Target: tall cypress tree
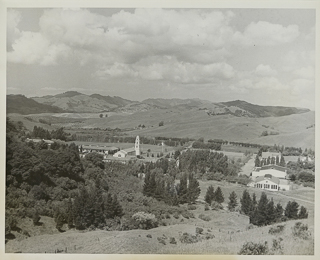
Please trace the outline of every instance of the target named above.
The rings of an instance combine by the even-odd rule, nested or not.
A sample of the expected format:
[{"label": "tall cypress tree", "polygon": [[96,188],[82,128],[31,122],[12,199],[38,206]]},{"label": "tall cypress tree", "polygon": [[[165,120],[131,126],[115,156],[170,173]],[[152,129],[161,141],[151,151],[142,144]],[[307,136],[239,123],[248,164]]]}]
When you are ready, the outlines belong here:
[{"label": "tall cypress tree", "polygon": [[114,212],[114,216],[121,217],[124,215],[122,207],[117,198],[117,195],[114,195],[113,198]]},{"label": "tall cypress tree", "polygon": [[267,205],[266,210],[266,219],[265,224],[268,225],[275,222],[276,218],[276,214],[274,204],[272,197],[271,199]]},{"label": "tall cypress tree", "polygon": [[210,185],[207,189],[207,191],[205,195],[205,200],[210,206],[211,204],[211,203],[214,199],[214,194],[215,196],[214,191],[214,189],[212,185]]},{"label": "tall cypress tree", "polygon": [[188,185],[187,187],[188,183],[187,176],[188,175],[184,174],[181,177],[180,182],[178,194],[179,203],[186,203],[188,201],[187,199],[188,189]]},{"label": "tall cypress tree", "polygon": [[255,162],[255,167],[260,167],[261,165],[260,159],[258,155],[256,155]]},{"label": "tall cypress tree", "polygon": [[284,212],[282,205],[279,203],[278,203],[275,208],[275,215],[276,221],[282,220],[281,219],[283,215],[283,210]]},{"label": "tall cypress tree", "polygon": [[253,205],[251,197],[248,191],[246,190],[244,190],[242,196],[242,198],[240,200],[241,206],[241,210],[245,215],[249,216],[253,209]]},{"label": "tall cypress tree", "polygon": [[280,161],[279,165],[283,167],[287,166],[286,165],[285,160],[283,155],[281,155]]},{"label": "tall cypress tree", "polygon": [[235,192],[233,190],[230,194],[229,199],[228,208],[230,211],[234,211],[234,210],[238,204],[237,200],[237,196]]},{"label": "tall cypress tree", "polygon": [[214,199],[216,202],[220,203],[220,204],[224,202],[224,196],[220,187],[218,185],[218,187],[215,192]]},{"label": "tall cypress tree", "polygon": [[114,206],[113,199],[111,193],[108,193],[107,198],[105,202],[105,215],[107,219],[110,219],[114,217]]},{"label": "tall cypress tree", "polygon": [[261,226],[266,225],[268,220],[267,221],[268,215],[268,205],[269,201],[266,194],[263,192],[261,195],[257,208],[254,213],[255,214],[251,214],[250,218],[250,222],[256,225]]},{"label": "tall cypress tree", "polygon": [[188,203],[194,203],[199,196],[201,191],[200,189],[198,179],[197,181],[191,173],[189,176],[188,194]]}]

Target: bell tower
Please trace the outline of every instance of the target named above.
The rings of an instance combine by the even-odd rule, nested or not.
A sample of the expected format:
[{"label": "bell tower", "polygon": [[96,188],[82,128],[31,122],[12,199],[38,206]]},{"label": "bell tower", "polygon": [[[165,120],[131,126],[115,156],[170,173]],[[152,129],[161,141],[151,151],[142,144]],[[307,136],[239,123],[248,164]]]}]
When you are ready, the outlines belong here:
[{"label": "bell tower", "polygon": [[135,152],[136,156],[139,155],[140,155],[140,145],[139,136],[137,136],[135,142]]}]

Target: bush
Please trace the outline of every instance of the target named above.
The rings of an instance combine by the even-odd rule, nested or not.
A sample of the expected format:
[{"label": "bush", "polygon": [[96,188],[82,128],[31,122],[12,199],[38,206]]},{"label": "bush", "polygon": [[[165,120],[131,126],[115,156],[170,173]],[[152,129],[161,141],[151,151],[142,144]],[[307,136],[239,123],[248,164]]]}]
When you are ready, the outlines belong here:
[{"label": "bush", "polygon": [[239,253],[237,254],[242,255],[264,255],[268,254],[268,246],[266,241],[264,244],[260,243],[246,242],[242,247]]},{"label": "bush", "polygon": [[176,239],[174,237],[170,237],[169,243],[172,244],[177,244]]},{"label": "bush", "polygon": [[206,211],[210,210],[210,208],[208,204],[205,204],[204,210]]},{"label": "bush", "polygon": [[210,217],[203,214],[200,214],[198,217],[203,220],[205,221],[209,221],[212,219]]},{"label": "bush", "polygon": [[297,222],[293,228],[292,227],[292,232],[293,236],[298,237],[305,240],[310,238],[311,235],[309,231],[308,230],[308,224],[304,225],[300,222]]},{"label": "bush", "polygon": [[197,227],[196,228],[196,234],[202,234],[203,230],[203,228]]},{"label": "bush", "polygon": [[146,237],[151,238],[152,238],[152,235],[151,234],[147,234]]},{"label": "bush", "polygon": [[199,237],[196,236],[189,233],[183,233],[183,234],[180,238],[181,243],[189,244],[194,243],[196,243],[200,241]]},{"label": "bush", "polygon": [[191,212],[186,211],[182,211],[181,214],[184,218],[189,219],[190,218],[194,218],[194,214]]},{"label": "bush", "polygon": [[206,241],[207,240],[215,238],[216,237],[212,234],[206,233],[205,236]]},{"label": "bush", "polygon": [[275,227],[272,227],[270,228],[268,233],[274,235],[274,234],[278,234],[282,232],[283,231],[285,226],[283,225],[279,225]]},{"label": "bush", "polygon": [[195,210],[198,208],[194,205],[188,205],[187,208],[189,210]]},{"label": "bush", "polygon": [[179,213],[177,212],[176,211],[173,215],[174,218],[177,219],[179,218]]},{"label": "bush", "polygon": [[223,209],[223,206],[219,203],[215,201],[214,200],[211,204],[211,206],[212,210],[216,210]]},{"label": "bush", "polygon": [[139,227],[139,228],[144,229],[150,229],[158,226],[158,221],[154,214],[147,213],[143,212],[136,212],[132,217],[137,223]]}]

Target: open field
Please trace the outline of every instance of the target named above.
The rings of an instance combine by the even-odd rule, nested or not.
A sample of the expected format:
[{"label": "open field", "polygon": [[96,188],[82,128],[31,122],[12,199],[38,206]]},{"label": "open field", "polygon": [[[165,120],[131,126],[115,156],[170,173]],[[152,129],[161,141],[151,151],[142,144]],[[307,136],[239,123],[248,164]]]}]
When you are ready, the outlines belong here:
[{"label": "open field", "polygon": [[[209,116],[205,111],[195,109],[191,110],[187,110],[176,108],[170,109],[152,109],[147,111],[137,112],[132,114],[122,113],[110,114],[110,116],[101,118],[96,118],[97,114],[92,114],[92,118],[87,118],[85,114],[76,114],[78,118],[70,118],[70,115],[61,114],[62,117],[51,116],[54,114],[44,114],[23,116],[15,114],[9,114],[13,119],[23,121],[28,129],[32,129],[34,125],[42,125],[47,128],[47,125],[38,123],[39,118],[47,118],[52,121],[52,126],[59,127],[64,127],[72,129],[90,129],[97,128],[104,129],[108,128],[133,129],[125,133],[131,136],[139,135],[149,137],[161,136],[168,137],[187,137],[197,139],[204,136],[205,140],[212,139],[223,139],[223,140],[273,145],[274,144],[314,149],[315,141],[315,127],[307,128],[315,123],[315,113],[311,111],[306,113],[279,117],[253,118],[230,116],[232,115]],[[276,132],[276,135],[261,136],[263,131]],[[138,125],[145,125],[144,129],[138,129]],[[34,123],[27,120],[26,117],[34,119]],[[159,127],[160,121],[164,121],[164,126]],[[244,151],[251,148],[242,148]]]}]

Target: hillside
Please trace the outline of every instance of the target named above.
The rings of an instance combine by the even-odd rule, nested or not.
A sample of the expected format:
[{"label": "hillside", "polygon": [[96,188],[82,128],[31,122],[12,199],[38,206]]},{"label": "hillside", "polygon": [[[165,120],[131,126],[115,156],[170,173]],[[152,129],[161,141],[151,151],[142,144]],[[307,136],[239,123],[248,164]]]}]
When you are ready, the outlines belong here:
[{"label": "hillside", "polygon": [[209,116],[226,115],[231,115],[239,117],[250,117],[254,118],[267,117],[278,117],[309,112],[309,110],[307,109],[291,107],[271,106],[262,106],[251,104],[247,102],[238,100],[227,102],[214,103],[209,101],[196,98],[192,99],[175,99],[152,98],[144,100],[141,102],[128,100],[118,97],[105,96],[98,94],[87,95],[74,91],[70,91],[53,96],[35,97],[33,99],[38,102],[43,104],[55,106],[67,111],[86,113],[90,113],[112,111],[128,113],[134,113],[140,111],[145,111],[156,108],[165,109],[175,108],[178,109],[190,110],[197,109],[205,111]]},{"label": "hillside", "polygon": [[61,108],[46,104],[41,104],[30,98],[28,98],[22,95],[7,95],[7,114],[10,113],[16,113],[25,115],[29,114],[44,113],[60,113],[64,111]]},{"label": "hillside", "polygon": [[237,107],[248,112],[256,117],[277,117],[289,115],[294,114],[298,114],[308,112],[311,110],[307,109],[291,107],[273,106],[262,106],[251,104],[247,102],[239,100],[235,100],[237,101],[223,102],[222,103],[222,104],[228,106],[226,107],[232,106]]}]

